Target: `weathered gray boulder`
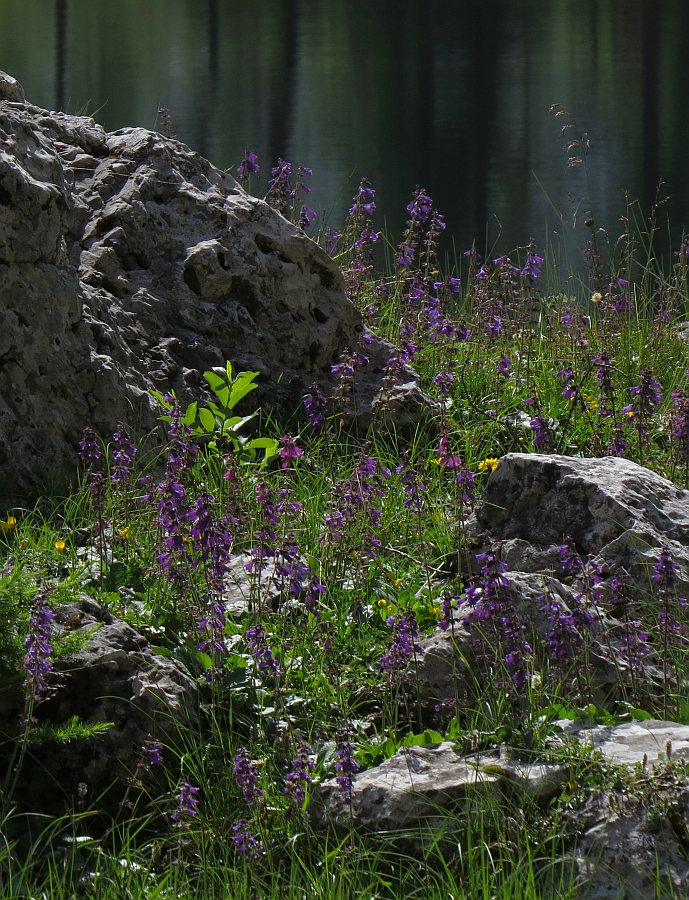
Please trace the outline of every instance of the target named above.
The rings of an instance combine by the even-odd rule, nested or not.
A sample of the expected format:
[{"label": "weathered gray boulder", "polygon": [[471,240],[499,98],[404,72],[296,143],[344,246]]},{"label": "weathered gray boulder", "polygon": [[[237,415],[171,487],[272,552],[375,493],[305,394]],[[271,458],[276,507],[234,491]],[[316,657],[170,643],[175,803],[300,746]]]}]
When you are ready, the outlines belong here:
[{"label": "weathered gray boulder", "polygon": [[[677,594],[689,592],[689,492],[635,463],[619,458],[587,459],[553,455],[508,453],[489,479],[467,530],[507,566],[505,593],[518,622],[524,626],[526,637],[542,647],[550,625],[543,610],[544,596],[566,616],[575,608],[578,589],[570,573],[564,572],[559,547],[570,539],[581,556],[603,564],[604,581],[621,572],[631,576],[625,585],[630,597],[648,605],[653,596],[652,568],[664,550],[669,550],[677,567]],[[472,676],[483,671],[480,664],[481,643],[476,641],[476,631],[463,626],[467,608],[460,609],[453,632],[438,631],[420,643],[426,652],[418,661],[416,670],[422,695],[430,703],[448,703],[464,696],[470,706],[476,695]],[[587,632],[586,700],[604,704],[613,699],[628,699],[632,668],[625,647],[625,630],[613,610],[589,601],[590,625]],[[646,696],[659,694],[663,674],[656,655],[652,653],[634,663],[635,688]]]},{"label": "weathered gray boulder", "polygon": [[632,900],[644,900],[648,896],[673,897],[686,896],[689,892],[689,858],[687,854],[687,835],[689,831],[689,790],[686,777],[686,766],[689,759],[689,726],[658,720],[624,722],[613,726],[594,726],[579,722],[560,722],[566,740],[577,739],[582,745],[601,752],[606,762],[629,767],[626,788],[604,786],[591,792],[582,805],[568,810],[563,816],[563,829],[575,836],[571,856],[575,863],[574,876],[579,884],[578,895],[593,900],[623,897]]},{"label": "weathered gray boulder", "polygon": [[[585,761],[590,774],[593,764],[589,750],[600,751],[601,774],[605,765],[626,766],[627,790],[603,785],[582,796],[562,812],[561,827],[564,855],[554,859],[551,872],[561,872],[573,894],[585,898],[644,898],[655,895],[657,877],[661,888],[660,897],[684,896],[689,888],[689,862],[685,840],[689,829],[689,788],[680,776],[689,756],[689,726],[658,720],[632,721],[609,726],[563,720],[555,724],[559,734],[552,739],[553,748],[568,749],[550,761],[521,757],[503,749],[466,755],[451,741],[431,746],[402,748],[381,764],[353,776],[351,807],[334,778],[317,785],[310,811],[312,823],[319,828],[331,827],[343,832],[351,828],[370,833],[388,832],[413,850],[425,829],[446,827],[450,821],[505,806],[506,797],[515,808],[526,803],[548,806],[580,772],[578,757]],[[405,834],[416,835],[416,843],[406,840]]]},{"label": "weathered gray boulder", "polygon": [[[183,746],[183,731],[199,725],[199,686],[171,660],[153,653],[147,640],[135,630],[84,596],[80,601],[56,608],[55,634],[81,636],[81,649],[56,661],[50,680],[53,688],[49,697],[35,708],[36,723],[62,724],[77,716],[84,724],[113,723],[105,732],[94,737],[61,743],[51,740],[44,744],[29,744],[13,797],[19,808],[51,815],[62,815],[81,802],[87,807],[115,812],[135,777],[140,777],[146,768],[144,748],[148,741],[159,741],[167,747]],[[1,726],[6,735],[17,740],[18,709],[9,712]]]},{"label": "weathered gray boulder", "polygon": [[[558,562],[557,546],[570,537],[582,557],[592,553],[612,569],[622,567],[633,575],[640,589],[649,589],[651,569],[663,548],[668,548],[679,567],[679,590],[689,590],[689,492],[636,463],[620,458],[578,458],[555,455],[511,453],[502,458],[499,466],[490,476],[476,512],[476,529],[490,538],[512,570],[556,574]],[[543,565],[547,560],[553,567],[550,571]]]},{"label": "weathered gray boulder", "polygon": [[[359,344],[363,329],[361,317],[346,298],[339,270],[322,249],[259,199],[248,196],[234,179],[179,142],[137,127],[108,134],[91,119],[44,111],[25,102],[21,86],[8,76],[0,74],[0,472],[0,505],[23,499],[29,493],[63,482],[74,469],[76,444],[87,423],[107,435],[121,420],[137,430],[153,428],[157,416],[148,390],[175,391],[183,401],[199,395],[202,371],[230,360],[236,369],[260,371],[259,387],[250,400],[269,409],[293,412],[313,381],[327,389],[331,366],[342,352]],[[372,361],[359,375],[355,406],[364,424],[372,415],[390,348],[370,334],[366,352]],[[400,416],[418,415],[427,398],[419,394],[413,372],[399,377]]]},{"label": "weathered gray boulder", "polygon": [[515,791],[538,802],[547,802],[562,786],[566,778],[566,767],[539,763],[527,764],[517,760],[503,759],[498,752],[463,756],[459,747],[450,741],[431,746],[402,748],[382,764],[353,776],[351,808],[334,778],[318,785],[311,811],[312,822],[321,827],[328,825],[344,830],[350,827],[371,831],[393,831],[438,823],[448,814],[461,815],[466,812],[467,804],[478,802],[477,794],[498,799],[502,790]]}]

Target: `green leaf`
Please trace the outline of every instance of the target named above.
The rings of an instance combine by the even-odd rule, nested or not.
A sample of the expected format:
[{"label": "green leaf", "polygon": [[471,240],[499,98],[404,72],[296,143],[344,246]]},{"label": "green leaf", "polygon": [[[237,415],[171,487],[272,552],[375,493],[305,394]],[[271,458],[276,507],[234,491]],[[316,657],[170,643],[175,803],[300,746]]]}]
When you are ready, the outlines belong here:
[{"label": "green leaf", "polygon": [[223,424],[222,430],[224,434],[233,433],[238,431],[256,416],[256,412],[249,415],[241,417],[238,415],[226,420]]},{"label": "green leaf", "polygon": [[245,396],[250,392],[256,389],[258,385],[254,383],[254,379],[259,376],[260,372],[241,372],[234,381],[228,406],[231,410]]},{"label": "green leaf", "polygon": [[216,426],[216,419],[212,412],[204,406],[199,411],[199,418],[201,426],[207,433],[211,434],[215,432]]},{"label": "green leaf", "polygon": [[209,370],[204,373],[204,377],[212,390],[216,391],[224,386],[227,386],[224,377],[217,374],[214,370]]},{"label": "green leaf", "polygon": [[184,415],[181,419],[181,424],[188,426],[192,426],[195,422],[197,414],[197,401],[192,401],[189,405]]}]

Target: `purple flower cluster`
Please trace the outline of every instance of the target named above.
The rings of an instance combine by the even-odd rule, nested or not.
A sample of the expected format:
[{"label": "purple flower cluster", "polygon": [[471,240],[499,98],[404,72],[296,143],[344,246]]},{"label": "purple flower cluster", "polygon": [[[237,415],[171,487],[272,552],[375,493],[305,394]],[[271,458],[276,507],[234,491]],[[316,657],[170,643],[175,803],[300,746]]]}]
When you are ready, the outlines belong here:
[{"label": "purple flower cluster", "polygon": [[665,594],[673,590],[677,580],[677,574],[679,571],[679,566],[674,561],[669,550],[665,547],[661,552],[657,561],[654,565],[652,569],[651,579],[661,593]]},{"label": "purple flower cluster", "polygon": [[200,788],[196,786],[192,786],[185,778],[182,778],[178,787],[177,802],[177,806],[171,815],[172,822],[180,823],[184,817],[195,817],[198,813],[198,809],[199,801],[196,795],[200,792]]},{"label": "purple flower cluster", "polygon": [[427,486],[422,483],[419,479],[418,473],[410,462],[408,453],[405,449],[402,454],[402,463],[395,470],[400,477],[400,482],[403,488],[404,498],[404,508],[420,512],[424,509],[425,495],[428,490]]},{"label": "purple flower cluster", "polygon": [[350,742],[348,733],[346,729],[342,729],[337,736],[334,768],[336,772],[336,782],[346,804],[352,804],[353,776],[362,768],[354,757],[353,748]]},{"label": "purple flower cluster", "polygon": [[281,464],[282,468],[288,468],[292,465],[292,461],[303,455],[303,451],[297,444],[294,438],[291,434],[285,434],[279,438],[280,449],[277,454],[281,460]]},{"label": "purple flower cluster", "polygon": [[282,673],[279,665],[268,643],[263,627],[259,624],[250,627],[245,631],[244,638],[248,645],[250,653],[256,662],[260,671],[270,675],[275,678],[280,677]]},{"label": "purple flower cluster", "polygon": [[630,388],[630,393],[633,399],[631,403],[622,409],[623,414],[634,423],[638,434],[640,451],[643,450],[648,434],[648,423],[662,400],[662,388],[660,384],[653,376],[648,368],[644,368],[641,373],[641,379],[639,384]]},{"label": "purple flower cluster", "polygon": [[247,804],[254,805],[265,796],[264,792],[258,784],[258,777],[255,766],[250,757],[248,752],[245,747],[240,747],[233,761],[233,774],[237,785],[241,791]]},{"label": "purple flower cluster", "polygon": [[362,352],[356,350],[354,351],[345,351],[341,354],[339,362],[331,366],[331,373],[335,382],[335,387],[333,393],[333,398],[342,402],[352,394],[354,377],[355,373],[369,363],[369,358]]},{"label": "purple flower cluster", "polygon": [[309,393],[304,396],[303,403],[310,423],[315,430],[319,430],[325,425],[327,405],[327,399],[317,385],[314,385]]},{"label": "purple flower cluster", "polygon": [[89,463],[98,461],[103,457],[95,433],[92,428],[88,426],[84,429],[82,439],[79,444],[79,455],[81,460]]},{"label": "purple flower cluster", "polygon": [[672,394],[673,406],[670,421],[671,431],[676,460],[685,467],[685,480],[689,480],[689,393],[685,391],[677,391]]},{"label": "purple flower cluster", "polygon": [[312,774],[315,764],[311,758],[308,746],[302,742],[299,747],[298,755],[293,759],[291,768],[284,778],[283,793],[295,807],[302,807],[306,794],[306,786],[312,783]]},{"label": "purple flower cluster", "polygon": [[551,449],[554,443],[552,433],[549,425],[541,411],[540,403],[537,397],[533,396],[525,399],[524,404],[532,409],[533,415],[529,426],[533,433],[533,442],[535,447],[542,449]]},{"label": "purple flower cluster", "polygon": [[148,763],[152,766],[160,765],[164,762],[163,755],[163,744],[159,741],[147,740],[144,746],[144,750]]},{"label": "purple flower cluster", "polygon": [[535,253],[535,248],[532,244],[528,249],[526,262],[520,273],[522,277],[526,278],[532,284],[536,279],[540,277],[542,270],[541,268],[544,262],[543,258]]},{"label": "purple flower cluster", "polygon": [[432,200],[423,188],[417,187],[410,202],[407,206],[408,217],[400,246],[396,255],[396,264],[398,269],[409,269],[412,265],[418,249],[423,228],[430,218],[432,209]]},{"label": "purple flower cluster", "polygon": [[391,472],[374,459],[364,454],[350,477],[334,487],[331,508],[324,518],[324,529],[319,538],[319,542],[329,542],[372,559],[377,555],[381,542],[376,536],[376,532],[380,527],[382,512],[382,501],[387,495],[386,481]]},{"label": "purple flower cluster", "polygon": [[133,443],[130,435],[126,428],[121,427],[113,434],[113,449],[112,456],[115,463],[111,475],[111,482],[114,484],[120,484],[124,482],[129,474],[135,457],[138,451],[136,446]]},{"label": "purple flower cluster", "polygon": [[414,614],[410,613],[406,615],[392,615],[387,620],[387,625],[393,629],[393,635],[391,644],[387,654],[380,659],[380,667],[385,673],[393,678],[398,678],[404,675],[408,662],[417,655],[421,655],[424,651],[418,642],[418,626]]},{"label": "purple flower cluster", "polygon": [[233,824],[231,838],[233,844],[238,855],[242,856],[251,861],[258,859],[262,854],[262,848],[261,844],[252,833],[245,819],[240,819]]},{"label": "purple flower cluster", "polygon": [[250,150],[247,150],[244,158],[237,168],[237,176],[240,181],[245,181],[253,174],[259,173],[261,169],[256,153]]},{"label": "purple flower cluster", "polygon": [[574,616],[556,598],[541,594],[540,601],[540,608],[546,618],[547,626],[545,637],[545,645],[555,659],[559,661],[571,659],[581,643],[581,635],[576,625]]},{"label": "purple flower cluster", "polygon": [[26,673],[25,686],[27,697],[35,701],[39,700],[48,692],[48,676],[53,667],[51,642],[52,626],[55,616],[46,604],[44,593],[39,593],[34,600],[29,619],[29,631],[24,640],[25,654],[23,661],[23,667]]}]

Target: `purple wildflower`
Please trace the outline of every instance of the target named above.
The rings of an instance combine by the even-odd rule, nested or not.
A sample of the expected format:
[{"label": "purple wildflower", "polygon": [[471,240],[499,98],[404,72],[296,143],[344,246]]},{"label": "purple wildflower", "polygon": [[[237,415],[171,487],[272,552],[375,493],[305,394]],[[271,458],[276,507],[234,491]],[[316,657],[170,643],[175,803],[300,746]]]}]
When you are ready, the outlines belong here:
[{"label": "purple wildflower", "polygon": [[177,798],[178,802],[177,808],[171,815],[172,821],[178,823],[186,816],[191,817],[198,815],[198,807],[199,801],[196,795],[200,792],[200,788],[196,786],[192,786],[186,779],[182,778],[179,785]]},{"label": "purple wildflower", "polygon": [[353,748],[349,740],[349,736],[347,731],[343,728],[338,734],[336,745],[336,760],[334,768],[337,774],[336,781],[345,802],[351,804],[352,799],[353,777],[361,768],[358,762],[354,759]]},{"label": "purple wildflower", "polygon": [[541,274],[541,267],[543,264],[543,257],[536,254],[534,249],[530,248],[528,253],[526,262],[521,271],[521,275],[531,283],[537,279]]},{"label": "purple wildflower", "polygon": [[[651,652],[648,643],[649,632],[643,631],[639,620],[624,621],[620,627],[621,648],[622,654],[626,660],[632,673],[637,673],[643,668],[643,659]],[[661,627],[665,624],[661,621]]]},{"label": "purple wildflower", "polygon": [[418,643],[418,629],[416,618],[412,612],[407,615],[392,615],[387,620],[387,625],[393,629],[393,638],[388,652],[380,660],[380,667],[387,674],[394,678],[402,676],[409,660],[417,654],[423,654],[423,649]]},{"label": "purple wildflower", "polygon": [[240,747],[233,761],[233,772],[236,784],[242,792],[245,800],[248,804],[252,805],[264,797],[264,792],[258,784],[258,777],[255,766],[250,757],[248,752],[245,747]]},{"label": "purple wildflower", "polygon": [[79,446],[79,455],[82,460],[88,462],[94,462],[102,459],[102,454],[95,433],[91,427],[86,427],[83,432],[83,436]]},{"label": "purple wildflower", "polygon": [[654,564],[652,572],[651,579],[657,586],[660,591],[671,591],[676,582],[679,567],[673,560],[669,550],[665,547],[661,552],[658,561]]},{"label": "purple wildflower", "polygon": [[404,505],[405,509],[413,509],[420,513],[424,506],[424,495],[428,490],[427,486],[420,482],[417,471],[412,467],[408,456],[408,452],[405,449],[402,454],[402,464],[395,469],[396,473],[400,475],[400,482],[403,487],[403,492],[405,496]]},{"label": "purple wildflower", "polygon": [[248,860],[252,861],[260,857],[262,853],[261,843],[254,836],[251,832],[245,819],[239,819],[232,827],[232,834],[231,839],[238,855],[243,856]]},{"label": "purple wildflower", "polygon": [[540,607],[546,618],[547,624],[545,639],[546,646],[557,660],[571,659],[580,642],[580,634],[576,626],[573,615],[555,599],[542,595],[540,599],[542,603]]},{"label": "purple wildflower", "polygon": [[303,402],[308,417],[313,429],[320,430],[325,423],[325,414],[327,406],[327,399],[317,385],[314,385],[310,393],[304,396]]},{"label": "purple wildflower", "polygon": [[512,372],[512,368],[513,368],[511,360],[506,356],[502,354],[496,368],[497,374],[506,380],[508,380]]},{"label": "purple wildflower", "polygon": [[115,485],[124,482],[131,469],[132,464],[137,452],[137,448],[132,442],[131,437],[126,428],[120,427],[113,435],[114,450],[113,451],[113,459],[116,463],[111,476],[111,480]]},{"label": "purple wildflower", "polygon": [[304,205],[301,205],[299,213],[299,218],[298,223],[300,228],[304,231],[308,230],[317,217],[317,213],[312,209]]},{"label": "purple wildflower", "polygon": [[315,763],[310,757],[309,747],[301,741],[298,754],[293,760],[291,770],[284,776],[284,786],[282,790],[283,794],[288,797],[294,806],[301,807],[305,798],[306,785],[313,783],[312,774]]},{"label": "purple wildflower", "polygon": [[433,382],[438,388],[439,394],[443,397],[447,397],[454,380],[454,374],[443,370],[434,376]]},{"label": "purple wildflower", "polygon": [[144,746],[144,752],[146,755],[148,763],[152,766],[161,765],[163,762],[163,745],[160,741],[147,740]]},{"label": "purple wildflower", "polygon": [[26,651],[23,661],[23,666],[26,673],[25,686],[26,696],[36,701],[48,692],[48,682],[47,677],[52,670],[52,649],[51,642],[52,624],[55,617],[54,613],[47,607],[44,593],[38,593],[32,606],[29,621],[29,631],[24,641],[24,646]]},{"label": "purple wildflower", "polygon": [[268,643],[263,627],[260,625],[256,625],[249,628],[245,631],[244,637],[249,646],[251,655],[256,662],[260,671],[268,673],[277,679],[282,673],[278,663]]},{"label": "purple wildflower", "polygon": [[459,597],[453,595],[447,590],[442,594],[441,605],[441,616],[438,622],[438,626],[441,630],[446,631],[454,627],[455,621],[454,614],[458,607],[459,603]]},{"label": "purple wildflower", "polygon": [[247,150],[244,158],[237,168],[237,175],[239,180],[243,181],[247,179],[253,174],[260,172],[261,167],[259,163],[257,155],[252,150]]},{"label": "purple wildflower", "polygon": [[289,468],[293,460],[304,454],[303,450],[299,448],[293,436],[289,434],[285,434],[278,440],[281,446],[278,452],[278,455],[282,461],[281,468]]},{"label": "purple wildflower", "polygon": [[266,197],[266,202],[280,213],[286,212],[288,206],[295,195],[295,191],[291,184],[292,166],[290,162],[279,158],[276,165],[271,170],[271,177],[268,184],[268,191]]}]

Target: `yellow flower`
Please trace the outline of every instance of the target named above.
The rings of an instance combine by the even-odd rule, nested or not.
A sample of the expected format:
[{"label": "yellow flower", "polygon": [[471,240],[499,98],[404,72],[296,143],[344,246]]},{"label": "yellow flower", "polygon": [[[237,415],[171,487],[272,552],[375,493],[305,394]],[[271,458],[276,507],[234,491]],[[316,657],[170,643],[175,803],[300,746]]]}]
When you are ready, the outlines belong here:
[{"label": "yellow flower", "polygon": [[493,472],[499,465],[499,460],[496,458],[486,458],[478,464],[478,471],[485,474]]},{"label": "yellow flower", "polygon": [[587,410],[593,412],[597,411],[599,407],[598,401],[596,399],[592,394],[583,394],[582,397],[585,404]]},{"label": "yellow flower", "polygon": [[591,301],[594,303],[600,303],[603,299],[603,295],[599,292],[595,292],[591,297]]},{"label": "yellow flower", "polygon": [[377,605],[381,607],[385,607],[386,606],[388,602],[385,598],[381,597],[377,599]]},{"label": "yellow flower", "polygon": [[56,552],[61,553],[65,551],[67,546],[65,540],[61,539],[56,540],[54,545]]},{"label": "yellow flower", "polygon": [[4,521],[0,522],[0,527],[3,532],[7,532],[11,531],[16,527],[17,521],[16,517],[10,516]]},{"label": "yellow flower", "polygon": [[127,525],[119,531],[119,536],[122,540],[127,541],[130,537],[130,529]]}]

